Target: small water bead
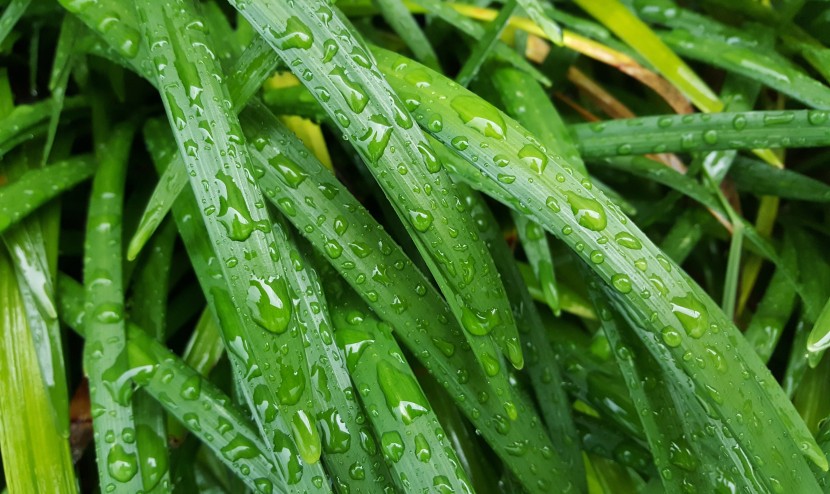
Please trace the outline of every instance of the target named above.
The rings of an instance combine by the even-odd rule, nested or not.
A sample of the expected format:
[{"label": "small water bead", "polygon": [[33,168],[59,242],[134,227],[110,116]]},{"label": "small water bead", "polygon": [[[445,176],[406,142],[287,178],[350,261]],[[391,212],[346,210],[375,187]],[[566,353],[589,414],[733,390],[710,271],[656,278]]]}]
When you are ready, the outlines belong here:
[{"label": "small water bead", "polygon": [[378,114],[370,116],[367,122],[368,127],[366,131],[360,138],[361,141],[366,143],[366,151],[370,159],[373,163],[378,161],[385,151],[391,138],[392,129],[392,125],[385,116]]},{"label": "small water bead", "polygon": [[742,115],[736,115],[733,119],[732,124],[734,129],[738,131],[742,130],[746,127],[747,123],[746,117]]},{"label": "small water bead", "polygon": [[462,151],[466,150],[469,146],[469,142],[465,136],[457,136],[451,140],[451,145],[458,150]]},{"label": "small water bead", "polygon": [[427,210],[416,208],[414,208],[409,210],[410,221],[415,229],[421,232],[425,232],[429,229],[433,222],[433,215]]},{"label": "small water bead", "polygon": [[713,145],[717,143],[719,138],[718,134],[716,130],[711,129],[703,132],[703,141],[709,145]]},{"label": "small water bead", "polygon": [[488,353],[485,353],[480,356],[481,365],[487,376],[492,377],[498,374],[500,370],[500,364],[498,358]]},{"label": "small water bead", "polygon": [[611,283],[614,288],[619,292],[623,294],[631,293],[632,287],[632,283],[630,278],[626,274],[618,273],[611,276]]},{"label": "small water bead", "polygon": [[828,121],[828,112],[820,110],[810,110],[808,113],[808,122],[813,125],[821,125]]},{"label": "small water bead", "polygon": [[605,258],[603,253],[597,250],[595,250],[591,252],[590,257],[591,262],[595,264],[601,264],[603,263]]},{"label": "small water bead", "polygon": [[128,453],[121,444],[115,444],[109,451],[107,455],[107,470],[114,480],[124,483],[129,482],[138,472],[138,463],[134,453]]},{"label": "small water bead", "polygon": [[312,464],[319,460],[322,450],[322,443],[314,419],[307,414],[304,410],[298,410],[294,415],[291,421],[291,425],[292,435],[295,441],[300,456],[308,463]]},{"label": "small water bead", "polygon": [[680,332],[676,329],[670,326],[665,326],[661,332],[662,338],[665,344],[671,347],[678,347],[682,342],[682,337]]},{"label": "small water bead", "polygon": [[558,202],[553,196],[549,196],[546,200],[546,205],[549,209],[555,213],[559,212],[561,209]]},{"label": "small water bead", "polygon": [[615,242],[619,245],[628,249],[634,250],[638,250],[642,248],[642,243],[635,237],[631,234],[627,232],[621,232],[615,235]]},{"label": "small water bead", "polygon": [[693,295],[690,294],[684,297],[676,297],[671,300],[672,311],[675,315],[688,335],[693,338],[700,338],[709,327],[708,318],[708,313],[702,302]]},{"label": "small water bead", "polygon": [[502,322],[498,309],[494,308],[487,311],[477,311],[466,307],[462,307],[462,325],[470,334],[478,336],[483,336],[488,334],[497,326]]},{"label": "small water bead", "polygon": [[431,132],[435,133],[440,132],[443,128],[443,120],[440,114],[435,113],[429,117],[427,124],[427,129]]},{"label": "small water bead", "polygon": [[428,463],[431,458],[431,450],[429,446],[428,442],[423,434],[420,433],[415,436],[415,452],[416,458],[420,461],[424,463]]},{"label": "small water bead", "polygon": [[365,90],[361,84],[351,79],[343,67],[336,67],[329,72],[330,79],[346,101],[347,104],[352,111],[356,113],[361,113],[367,105],[369,100]]}]

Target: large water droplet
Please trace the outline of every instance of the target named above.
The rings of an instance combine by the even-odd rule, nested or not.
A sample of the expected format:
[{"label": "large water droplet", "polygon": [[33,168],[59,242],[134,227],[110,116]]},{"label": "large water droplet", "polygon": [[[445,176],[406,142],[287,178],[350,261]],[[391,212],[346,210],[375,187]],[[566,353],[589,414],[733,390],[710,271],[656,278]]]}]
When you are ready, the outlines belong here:
[{"label": "large water droplet", "polygon": [[261,278],[255,277],[251,279],[248,291],[247,304],[253,320],[266,330],[276,333],[282,333],[287,329],[291,320],[291,306],[284,280],[275,277]]},{"label": "large water droplet", "polygon": [[607,218],[604,209],[600,203],[594,199],[581,196],[569,191],[565,191],[566,197],[571,207],[572,212],[579,225],[590,230],[597,231],[603,230],[607,224]]},{"label": "large water droplet", "polygon": [[675,315],[688,335],[693,338],[699,338],[704,334],[708,327],[708,314],[705,307],[702,302],[693,295],[690,294],[684,297],[676,297],[671,300],[672,311]]},{"label": "large water droplet", "polygon": [[392,364],[382,360],[377,367],[377,376],[380,387],[385,397],[387,405],[394,415],[405,424],[411,424],[416,418],[429,412],[430,408],[427,400],[417,383],[412,376],[399,370]]},{"label": "large water droplet", "polygon": [[501,140],[505,139],[505,132],[506,126],[500,111],[477,97],[462,95],[454,98],[451,102],[451,106],[467,126],[474,129],[486,137],[495,138]]}]

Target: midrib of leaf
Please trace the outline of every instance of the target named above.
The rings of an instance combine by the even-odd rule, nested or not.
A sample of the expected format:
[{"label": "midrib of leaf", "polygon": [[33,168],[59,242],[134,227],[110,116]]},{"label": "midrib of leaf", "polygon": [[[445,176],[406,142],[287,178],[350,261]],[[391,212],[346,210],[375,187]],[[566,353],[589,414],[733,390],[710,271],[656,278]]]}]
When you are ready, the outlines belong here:
[{"label": "midrib of leaf", "polygon": [[[640,334],[652,353],[670,356],[695,377],[696,392],[723,418],[731,417],[735,410],[771,418],[773,423],[749,421],[729,425],[746,449],[762,455],[777,453],[786,456],[785,451],[801,451],[823,467],[827,463],[809,432],[766,368],[757,358],[751,348],[717,306],[681,269],[664,257],[644,234],[637,228],[581,174],[556,157],[549,155],[546,168],[539,174],[518,159],[520,150],[527,145],[538,146],[525,130],[479,98],[476,112],[484,118],[497,118],[507,130],[503,140],[488,138],[474,131],[444,110],[444,131],[432,133],[449,147],[457,136],[464,135],[469,141],[469,148],[453,150],[471,163],[503,191],[496,197],[511,206],[518,199],[528,206],[523,211],[568,244],[605,282],[619,293],[618,306],[633,318],[649,322]],[[430,88],[419,88],[405,80],[408,70],[428,70],[407,59],[379,50],[375,52],[380,67],[397,90],[418,94],[421,104],[415,111],[416,116],[442,111],[436,97],[451,99],[459,95],[473,96],[442,76],[434,74]],[[731,350],[727,357],[730,363],[724,370],[734,383],[743,382],[737,394],[731,384],[727,390],[724,374],[711,369],[701,370],[682,359],[683,354],[704,355],[709,347]],[[686,333],[677,344],[668,345],[659,335],[666,326]],[[791,482],[804,482],[804,475],[789,470],[778,472],[782,477],[797,476]],[[502,168],[494,165],[500,153],[514,163]],[[505,185],[497,176],[502,173],[515,173],[516,179]],[[593,252],[603,253],[603,261],[599,263],[589,260]],[[806,463],[800,460],[794,467],[807,471]],[[790,441],[781,444],[780,437],[790,437]]]},{"label": "midrib of leaf", "polygon": [[[250,180],[250,162],[238,119],[230,112],[231,104],[226,86],[218,81],[221,74],[202,24],[195,15],[193,5],[186,1],[172,2],[160,7],[148,1],[137,4],[162,98],[180,153],[186,165],[196,200],[202,205],[201,217],[204,221],[229,290],[230,300],[220,301],[215,293],[205,293],[210,301],[218,306],[229,304],[245,307],[241,312],[242,324],[225,324],[221,315],[219,319],[228,348],[235,349],[233,361],[244,378],[243,393],[269,441],[292,441],[306,463],[312,464],[320,458],[320,437],[314,425],[312,389],[301,335],[292,319],[284,276],[277,264],[280,254],[274,247],[275,240],[262,196]],[[264,415],[266,408],[256,406],[264,400],[277,405],[282,414],[273,417]],[[322,489],[313,485],[308,474],[300,480],[311,491]],[[264,372],[280,373],[281,379],[265,379]],[[273,352],[284,345],[288,351],[278,359]]]},{"label": "midrib of leaf", "polygon": [[[452,305],[455,314],[469,334],[471,342],[497,328],[507,334],[507,338],[496,338],[506,356],[516,368],[522,365],[520,349],[507,345],[517,339],[517,332],[507,300],[490,256],[460,204],[452,183],[399,98],[392,91],[374,66],[371,55],[337,10],[320,0],[302,0],[293,5],[269,0],[256,0],[238,10],[271,45],[315,96],[344,135],[352,142],[394,207],[424,257],[432,260],[446,282],[442,286],[448,299],[461,301]],[[499,356],[488,354],[491,362],[485,365],[492,370]]]}]

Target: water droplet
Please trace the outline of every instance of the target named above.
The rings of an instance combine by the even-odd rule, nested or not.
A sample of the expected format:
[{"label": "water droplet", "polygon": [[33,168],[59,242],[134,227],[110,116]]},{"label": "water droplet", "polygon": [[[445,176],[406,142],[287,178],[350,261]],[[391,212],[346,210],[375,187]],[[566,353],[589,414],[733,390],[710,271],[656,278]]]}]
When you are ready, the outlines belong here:
[{"label": "water droplet", "polygon": [[411,424],[414,420],[430,411],[429,404],[418,384],[412,376],[399,370],[392,364],[386,361],[380,361],[377,367],[377,374],[378,382],[386,400],[387,405],[394,415],[406,425]]},{"label": "water droplet", "polygon": [[280,172],[280,176],[283,182],[290,188],[295,189],[308,177],[308,175],[303,168],[284,154],[280,153],[268,160],[269,164],[273,166],[276,170]]},{"label": "water droplet", "polygon": [[320,428],[324,450],[328,453],[345,453],[349,451],[351,443],[352,436],[347,427],[340,414],[336,409],[332,408],[318,416],[318,423]]},{"label": "water droplet", "polygon": [[428,463],[431,458],[431,450],[427,441],[423,434],[420,433],[415,436],[415,452],[416,458],[420,461],[424,463]]},{"label": "water droplet", "polygon": [[273,277],[263,278],[254,277],[250,281],[248,292],[247,303],[252,319],[263,328],[274,333],[283,333],[288,327],[291,320],[291,305],[289,301],[286,284],[282,279]]},{"label": "water droplet", "polygon": [[195,400],[199,398],[201,390],[201,375],[193,375],[184,381],[180,390],[180,396],[187,400]]},{"label": "water droplet", "polygon": [[432,224],[433,220],[432,214],[428,211],[421,209],[414,208],[409,210],[410,220],[415,229],[421,232],[425,232],[429,229]]},{"label": "water droplet", "polygon": [[120,482],[125,483],[129,482],[138,472],[138,463],[134,453],[128,453],[121,444],[115,444],[109,451],[107,455],[107,469],[111,477]]},{"label": "water droplet", "polygon": [[462,95],[454,98],[450,104],[459,116],[466,126],[470,127],[487,137],[503,140],[505,136],[506,125],[500,111],[477,97]]},{"label": "water droplet", "polygon": [[820,110],[810,110],[808,113],[808,120],[810,124],[815,125],[821,125],[825,123],[828,119],[828,112]]},{"label": "water droplet", "polygon": [[322,451],[321,440],[313,419],[309,416],[305,410],[298,410],[294,415],[291,422],[292,435],[295,441],[299,453],[305,462],[312,464],[318,461]]},{"label": "water droplet", "polygon": [[632,284],[630,279],[627,275],[620,273],[613,275],[611,279],[612,286],[619,292],[625,294],[631,292],[632,288]]},{"label": "water droplet", "polygon": [[688,335],[693,338],[700,338],[708,328],[708,314],[705,307],[694,295],[690,294],[685,297],[676,297],[671,300],[672,307],[672,311],[675,315]]},{"label": "water droplet", "polygon": [[384,433],[381,438],[381,444],[384,456],[396,464],[402,457],[405,450],[405,445],[403,439],[397,431],[389,431]]},{"label": "water droplet", "polygon": [[362,85],[350,78],[347,74],[346,70],[342,67],[335,67],[329,74],[333,83],[345,100],[351,110],[356,113],[361,113],[368,103],[368,97]]},{"label": "water droplet", "polygon": [[286,22],[286,28],[282,33],[272,32],[280,48],[285,50],[290,49],[302,49],[306,50],[311,48],[314,40],[313,35],[309,27],[305,24],[296,16],[290,16]]},{"label": "water droplet", "polygon": [[528,144],[519,149],[518,156],[523,163],[528,166],[538,174],[542,174],[546,167],[548,162],[548,158],[540,148],[532,144]]},{"label": "water droplet", "polygon": [[583,197],[569,191],[565,191],[566,197],[571,207],[572,212],[579,225],[590,230],[597,231],[603,230],[607,224],[607,218],[604,209],[599,202],[591,198]]},{"label": "water droplet", "polygon": [[674,328],[670,326],[665,326],[661,332],[662,337],[665,344],[671,347],[677,347],[682,343],[682,338],[680,332]]},{"label": "water droplet", "polygon": [[462,326],[471,334],[478,336],[483,336],[488,334],[497,326],[501,323],[501,318],[496,307],[487,311],[475,311],[466,307],[462,307]]},{"label": "water droplet", "polygon": [[627,232],[620,232],[615,236],[615,240],[617,244],[628,249],[634,250],[638,250],[642,248],[642,243],[635,237],[631,234]]},{"label": "water droplet", "polygon": [[368,127],[365,133],[360,138],[361,141],[366,143],[366,151],[372,163],[376,163],[384,153],[391,137],[392,127],[387,118],[382,115],[376,114],[369,117],[367,123]]}]

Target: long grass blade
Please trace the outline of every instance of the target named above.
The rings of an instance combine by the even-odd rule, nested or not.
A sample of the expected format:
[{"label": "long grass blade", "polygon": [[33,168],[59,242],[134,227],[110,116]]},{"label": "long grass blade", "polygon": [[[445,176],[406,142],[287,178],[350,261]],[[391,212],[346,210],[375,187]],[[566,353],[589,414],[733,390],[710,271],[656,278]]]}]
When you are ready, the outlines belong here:
[{"label": "long grass blade", "polygon": [[11,32],[16,24],[25,13],[31,2],[31,0],[11,0],[8,5],[6,5],[3,13],[0,17],[0,45],[4,41]]},{"label": "long grass blade", "polygon": [[723,105],[709,87],[645,24],[638,18],[622,3],[617,0],[604,0],[598,1],[576,0],[576,3],[622,39],[653,65],[670,81],[688,97],[697,107],[706,112],[716,112],[721,110]]},{"label": "long grass blade", "polygon": [[0,187],[0,234],[20,221],[45,203],[81,182],[91,177],[95,170],[95,160],[89,155],[80,155],[48,166],[27,171],[16,180],[6,185]]},{"label": "long grass blade", "polygon": [[316,398],[316,409],[319,427],[322,431],[323,459],[338,491],[384,489],[390,486],[390,473],[382,461],[381,452],[365,447],[361,442],[372,440],[363,436],[362,425],[367,417],[363,409],[354,401],[355,391],[351,383],[346,365],[349,354],[337,345],[333,333],[335,327],[329,314],[330,309],[322,289],[322,283],[314,267],[314,261],[299,247],[291,234],[287,222],[282,221],[274,224],[278,250],[284,253],[283,262],[286,270],[292,269],[296,274],[288,279],[295,312],[308,344],[309,359],[312,363],[310,370]]},{"label": "long grass blade", "polygon": [[69,494],[78,492],[68,442],[61,433],[39,363],[31,333],[23,300],[18,289],[18,283],[11,262],[4,249],[0,249],[0,335],[3,343],[0,347],[0,390],[4,397],[0,405],[0,447],[3,452],[3,465],[7,486],[12,492],[52,492]]},{"label": "long grass blade", "polygon": [[420,492],[433,490],[455,492],[472,492],[465,474],[444,432],[395,339],[392,335],[392,328],[372,315],[365,303],[343,285],[327,283],[332,301],[332,316],[337,344],[346,357],[349,371],[363,405],[369,412],[369,420],[380,443],[379,447],[399,489]]},{"label": "long grass blade", "polygon": [[574,125],[571,130],[585,159],[619,155],[636,155],[654,153],[675,153],[729,149],[739,150],[765,148],[826,146],[830,140],[827,123],[829,114],[822,110],[797,110],[787,111],[745,112],[652,117]]},{"label": "long grass blade", "polygon": [[112,132],[112,137],[107,140],[107,154],[101,158],[93,183],[87,225],[84,268],[85,308],[84,332],[87,336],[84,352],[84,365],[88,378],[95,436],[96,457],[101,484],[125,492],[142,489],[139,461],[134,443],[108,441],[107,437],[121,437],[127,430],[135,431],[132,404],[132,389],[130,381],[119,379],[130,369],[125,347],[124,289],[122,278],[121,235],[122,213],[127,162],[134,133],[134,124],[119,124]]}]

